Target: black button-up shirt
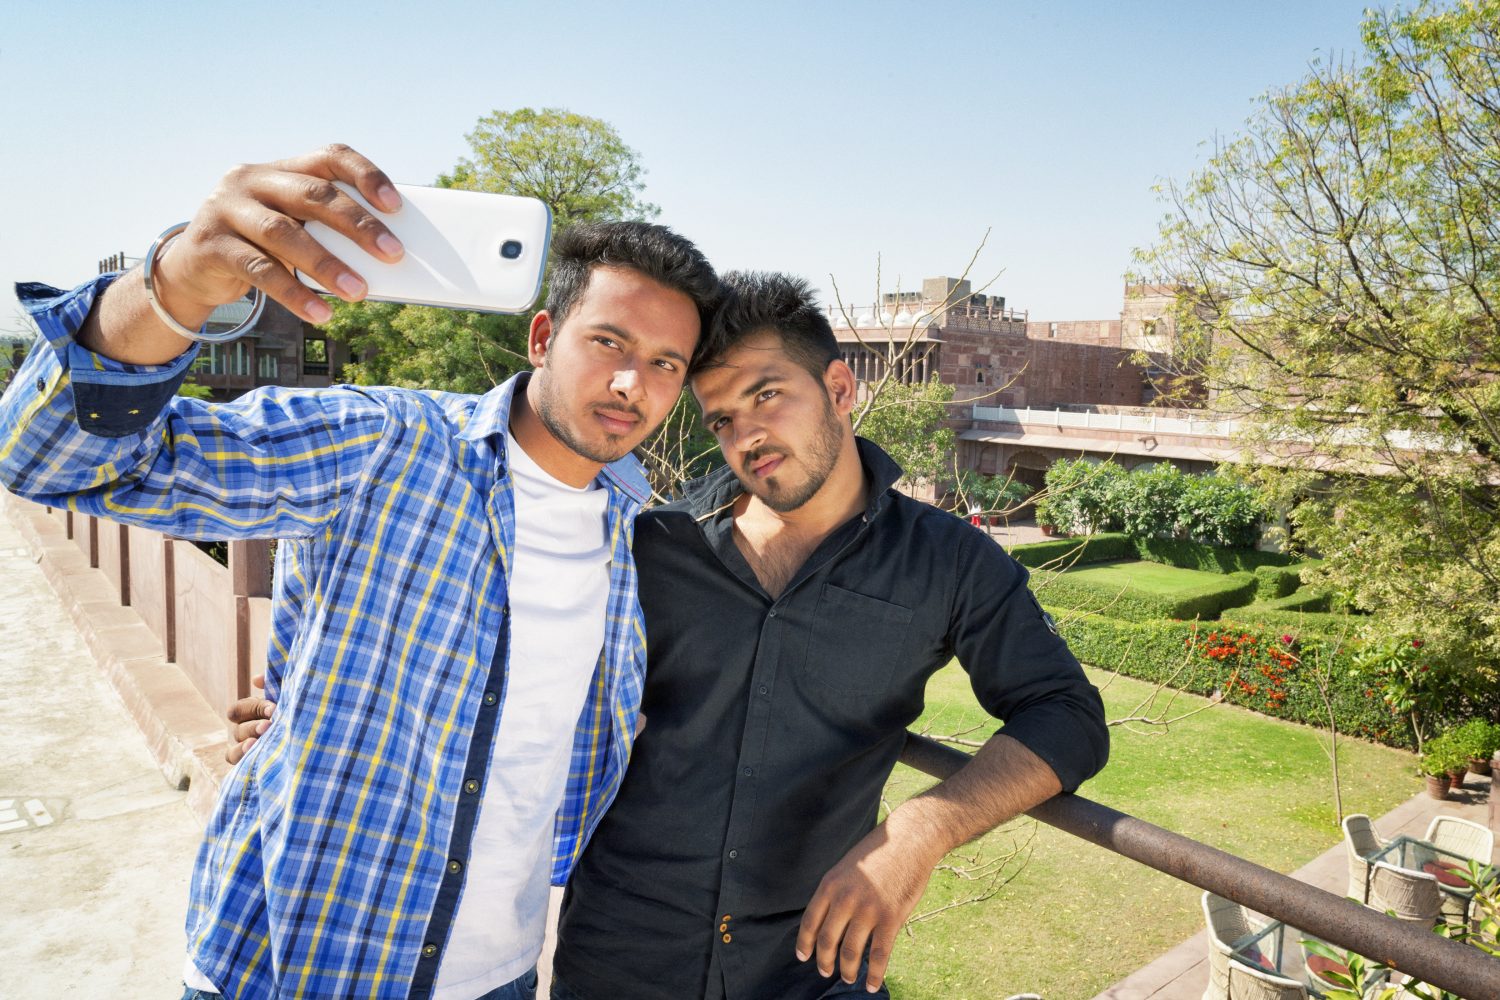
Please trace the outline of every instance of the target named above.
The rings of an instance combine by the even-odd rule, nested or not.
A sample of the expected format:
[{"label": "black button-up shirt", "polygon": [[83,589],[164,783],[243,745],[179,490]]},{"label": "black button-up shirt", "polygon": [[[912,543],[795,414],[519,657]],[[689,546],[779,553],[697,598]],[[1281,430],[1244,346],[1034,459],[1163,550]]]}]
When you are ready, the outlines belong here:
[{"label": "black button-up shirt", "polygon": [[957,655],[983,708],[1004,721],[1004,731],[1039,755],[1070,791],[1105,764],[1108,742],[1101,699],[1026,587],[1027,573],[995,543],[960,519],[892,490],[900,471],[881,450],[859,441],[871,501],[865,513],[831,533],[775,600],[762,588],[734,541],[730,506],[741,490],[727,468],[690,487],[686,500],[640,515],[634,540],[650,655],[642,711],[648,717],[621,788],[568,883],[554,968],[586,1000],[707,997],[734,1000],[786,1000],[818,996],[832,983],[793,955],[800,917],[823,875],[875,825],[881,791],[903,746],[906,728],[921,714],[928,677]]}]

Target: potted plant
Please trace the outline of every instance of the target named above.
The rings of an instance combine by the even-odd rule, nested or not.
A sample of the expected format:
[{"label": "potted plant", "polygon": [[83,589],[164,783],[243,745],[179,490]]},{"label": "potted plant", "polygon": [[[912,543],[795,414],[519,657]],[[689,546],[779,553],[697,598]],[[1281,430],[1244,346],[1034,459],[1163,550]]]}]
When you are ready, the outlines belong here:
[{"label": "potted plant", "polygon": [[1479,775],[1491,774],[1490,759],[1500,748],[1500,726],[1485,719],[1472,719],[1453,730],[1453,739],[1457,748],[1462,751],[1468,770]]},{"label": "potted plant", "polygon": [[1456,763],[1461,759],[1447,733],[1427,741],[1419,765],[1420,770],[1426,777],[1426,787],[1428,794],[1435,798],[1446,798],[1451,783],[1451,772]]},{"label": "potted plant", "polygon": [[1446,761],[1438,759],[1429,754],[1424,754],[1419,764],[1419,768],[1425,779],[1426,791],[1432,798],[1443,799],[1447,797],[1450,786],[1450,780]]}]

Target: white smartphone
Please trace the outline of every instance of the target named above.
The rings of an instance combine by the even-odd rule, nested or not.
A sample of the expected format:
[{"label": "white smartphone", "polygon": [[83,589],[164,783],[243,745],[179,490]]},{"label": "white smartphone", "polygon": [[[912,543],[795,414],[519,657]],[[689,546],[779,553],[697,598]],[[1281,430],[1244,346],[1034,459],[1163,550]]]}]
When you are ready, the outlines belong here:
[{"label": "white smartphone", "polygon": [[[383,262],[324,224],[312,220],[305,224],[309,234],[367,281],[368,299],[503,313],[521,313],[533,305],[541,289],[550,241],[551,211],[545,203],[533,198],[411,185],[396,185],[403,207],[391,214],[376,209],[351,187],[339,182],[337,186],[381,221],[402,241],[406,255],[396,264]],[[297,278],[318,292],[328,293],[314,279],[298,271]]]}]

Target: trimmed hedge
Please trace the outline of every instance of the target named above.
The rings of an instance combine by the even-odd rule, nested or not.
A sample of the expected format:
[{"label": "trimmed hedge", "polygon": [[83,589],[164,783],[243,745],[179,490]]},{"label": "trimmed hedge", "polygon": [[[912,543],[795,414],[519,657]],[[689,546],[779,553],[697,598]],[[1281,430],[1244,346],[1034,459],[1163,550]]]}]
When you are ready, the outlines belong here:
[{"label": "trimmed hedge", "polygon": [[1296,592],[1301,584],[1301,573],[1308,563],[1299,563],[1289,566],[1263,565],[1255,568],[1254,572],[1257,582],[1256,598],[1265,601],[1283,598]]},{"label": "trimmed hedge", "polygon": [[1255,595],[1256,579],[1251,573],[1233,573],[1194,588],[1186,588],[1170,594],[1160,594],[1139,589],[1078,579],[1067,573],[1040,573],[1034,587],[1045,602],[1075,609],[1096,612],[1127,621],[1142,622],[1160,619],[1210,619],[1218,617],[1224,609],[1248,602]]},{"label": "trimmed hedge", "polygon": [[1266,609],[1278,611],[1330,612],[1332,603],[1332,595],[1326,591],[1304,587],[1278,599],[1261,602]]},{"label": "trimmed hedge", "polygon": [[1133,539],[1139,558],[1182,568],[1221,573],[1253,572],[1260,566],[1288,566],[1297,561],[1297,557],[1287,554],[1244,548],[1226,548],[1182,539],[1153,537]]},{"label": "trimmed hedge", "polygon": [[1011,556],[1024,566],[1033,569],[1041,568],[1056,569],[1077,565],[1130,558],[1134,557],[1134,550],[1129,536],[1119,533],[1099,533],[1092,535],[1068,538],[1058,538],[1042,542],[1017,545],[1009,550]]},{"label": "trimmed hedge", "polygon": [[1245,606],[1226,609],[1221,615],[1222,620],[1250,624],[1316,632],[1328,636],[1357,635],[1368,616],[1328,612],[1332,597],[1326,593],[1299,591],[1288,597],[1275,601],[1256,602]]},{"label": "trimmed hedge", "polygon": [[1080,661],[1129,676],[1202,695],[1220,691],[1226,701],[1272,716],[1327,729],[1327,714],[1312,670],[1326,662],[1331,701],[1341,734],[1354,735],[1403,748],[1411,747],[1409,728],[1391,712],[1366,680],[1351,674],[1353,648],[1336,648],[1334,639],[1308,629],[1285,644],[1281,628],[1196,626],[1188,622],[1128,622],[1092,614],[1071,620],[1066,609],[1055,609],[1064,638]]}]

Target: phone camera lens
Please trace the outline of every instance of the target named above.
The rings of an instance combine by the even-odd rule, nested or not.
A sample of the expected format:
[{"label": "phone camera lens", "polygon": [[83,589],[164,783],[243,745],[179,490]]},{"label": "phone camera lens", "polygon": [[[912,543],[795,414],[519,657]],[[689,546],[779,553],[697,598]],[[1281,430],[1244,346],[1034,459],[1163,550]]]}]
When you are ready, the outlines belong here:
[{"label": "phone camera lens", "polygon": [[523,250],[523,246],[521,242],[516,240],[505,240],[500,247],[500,254],[504,259],[513,260],[518,259]]}]

